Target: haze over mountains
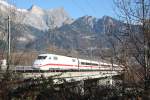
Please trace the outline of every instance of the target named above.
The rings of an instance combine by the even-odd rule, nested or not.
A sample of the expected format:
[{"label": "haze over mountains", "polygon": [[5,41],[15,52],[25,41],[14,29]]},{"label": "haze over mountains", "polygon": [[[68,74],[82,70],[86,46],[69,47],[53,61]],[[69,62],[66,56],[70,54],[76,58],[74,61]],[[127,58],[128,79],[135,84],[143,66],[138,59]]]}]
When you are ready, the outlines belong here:
[{"label": "haze over mountains", "polygon": [[[49,9],[47,10],[41,8],[34,5],[29,9],[19,9],[14,6],[10,5],[6,2],[4,1],[0,1],[0,30],[1,40],[7,41],[6,40],[6,29],[7,21],[3,19],[6,19],[8,15],[11,15],[11,30],[12,38],[15,42],[16,44],[16,48],[29,48],[33,49],[40,50],[47,47],[49,44],[54,45],[60,48],[80,50],[87,51],[92,49],[92,50],[100,48],[106,48],[110,46],[109,44],[106,36],[109,35],[108,29],[108,27],[111,31],[113,27],[114,30],[118,30],[123,27],[121,27],[123,23],[113,18],[108,16],[104,16],[101,18],[96,18],[92,16],[83,16],[77,19],[75,19],[71,18],[67,12],[62,8]],[[115,32],[111,32],[112,34]]]}]

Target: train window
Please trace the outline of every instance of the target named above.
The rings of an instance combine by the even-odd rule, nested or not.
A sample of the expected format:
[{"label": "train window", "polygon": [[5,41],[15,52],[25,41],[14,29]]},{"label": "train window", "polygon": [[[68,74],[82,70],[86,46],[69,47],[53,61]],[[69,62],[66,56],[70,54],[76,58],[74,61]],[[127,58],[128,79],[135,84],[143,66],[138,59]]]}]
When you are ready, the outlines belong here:
[{"label": "train window", "polygon": [[52,59],[56,60],[59,58],[55,57]]},{"label": "train window", "polygon": [[36,59],[43,60],[41,59],[46,59],[47,56],[38,56],[38,58]]},{"label": "train window", "polygon": [[86,65],[86,63],[85,62],[81,62],[82,65]]},{"label": "train window", "polygon": [[82,62],[80,63],[83,65],[89,65],[98,66],[98,64],[94,63]]},{"label": "train window", "polygon": [[75,62],[75,59],[72,59],[72,62]]},{"label": "train window", "polygon": [[92,64],[87,62],[86,65],[90,65]]},{"label": "train window", "polygon": [[107,67],[111,65],[107,65],[101,64],[101,66],[106,66]]},{"label": "train window", "polygon": [[97,66],[99,65],[95,63],[91,63],[93,64],[92,65]]}]

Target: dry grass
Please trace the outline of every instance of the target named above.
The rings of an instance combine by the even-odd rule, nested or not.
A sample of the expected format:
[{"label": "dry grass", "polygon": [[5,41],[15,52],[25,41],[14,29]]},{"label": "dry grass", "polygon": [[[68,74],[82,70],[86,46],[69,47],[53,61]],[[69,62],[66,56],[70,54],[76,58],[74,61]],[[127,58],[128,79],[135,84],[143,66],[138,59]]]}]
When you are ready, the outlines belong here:
[{"label": "dry grass", "polygon": [[11,61],[13,65],[32,65],[33,61],[35,60],[38,55],[38,53],[36,52],[22,52],[24,53],[20,52],[18,53],[13,53],[11,56]]}]

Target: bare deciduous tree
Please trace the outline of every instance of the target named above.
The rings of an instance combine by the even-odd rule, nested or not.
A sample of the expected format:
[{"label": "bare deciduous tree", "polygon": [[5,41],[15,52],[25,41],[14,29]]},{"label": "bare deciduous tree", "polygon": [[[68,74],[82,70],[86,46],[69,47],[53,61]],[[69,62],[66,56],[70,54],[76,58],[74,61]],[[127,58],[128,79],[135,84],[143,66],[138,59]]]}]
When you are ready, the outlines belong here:
[{"label": "bare deciduous tree", "polygon": [[[116,11],[120,13],[117,13],[119,17],[124,23],[121,30],[117,30],[119,31],[119,34],[115,36],[120,42],[123,46],[121,49],[124,51],[124,60],[125,66],[133,70],[142,78],[144,77],[145,87],[146,90],[147,89],[149,80],[150,80],[149,77],[150,57],[150,27],[149,29],[150,24],[149,19],[150,21],[150,1],[148,0],[114,0],[117,10]],[[141,77],[140,70],[138,73],[135,69],[141,68],[140,67],[144,69],[143,73],[143,77]],[[121,55],[120,57],[122,57]]]}]

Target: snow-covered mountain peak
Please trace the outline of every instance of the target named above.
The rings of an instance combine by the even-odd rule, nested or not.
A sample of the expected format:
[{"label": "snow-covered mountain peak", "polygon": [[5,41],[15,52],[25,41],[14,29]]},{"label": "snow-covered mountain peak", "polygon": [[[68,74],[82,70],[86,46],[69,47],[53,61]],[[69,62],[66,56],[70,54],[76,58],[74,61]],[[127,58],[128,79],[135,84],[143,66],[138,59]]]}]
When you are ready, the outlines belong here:
[{"label": "snow-covered mountain peak", "polygon": [[15,6],[11,5],[4,0],[0,0],[0,4],[8,7],[13,7]]},{"label": "snow-covered mountain peak", "polygon": [[[2,10],[6,10],[5,11],[10,8],[11,9],[15,10],[16,11],[23,12],[27,12],[27,10],[25,9],[16,8],[15,6],[10,4],[4,0],[0,0],[1,10],[4,9]],[[6,7],[7,9],[5,9]]]},{"label": "snow-covered mountain peak", "polygon": [[29,10],[31,13],[39,15],[44,15],[44,10],[41,8],[35,5],[32,5],[30,9]]}]

